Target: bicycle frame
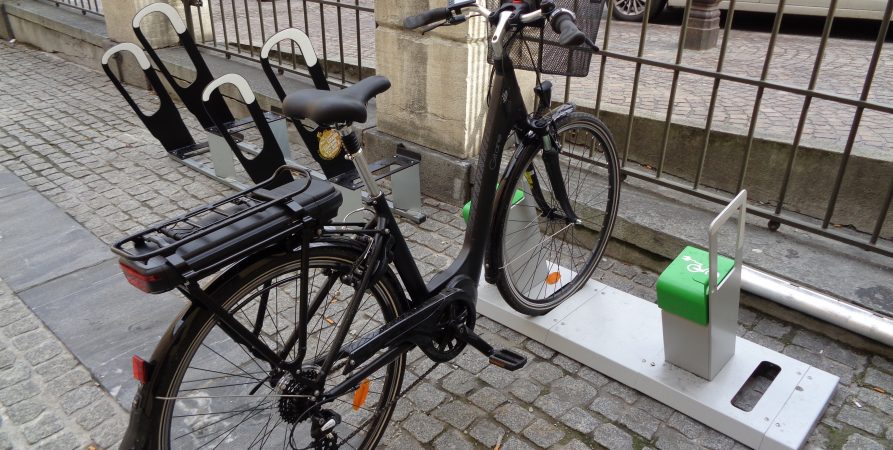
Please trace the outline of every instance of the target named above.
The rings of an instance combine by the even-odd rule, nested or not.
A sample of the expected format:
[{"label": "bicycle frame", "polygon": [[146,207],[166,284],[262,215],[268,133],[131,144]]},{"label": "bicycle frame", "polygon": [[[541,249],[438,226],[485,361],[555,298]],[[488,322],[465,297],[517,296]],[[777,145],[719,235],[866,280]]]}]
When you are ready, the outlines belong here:
[{"label": "bicycle frame", "polygon": [[[489,95],[490,100],[473,186],[473,204],[462,248],[453,263],[426,284],[383,194],[374,184],[370,186],[371,175],[366,177],[368,191],[379,194],[367,202],[375,213],[376,228],[351,231],[329,231],[322,234],[339,234],[354,233],[371,235],[372,239],[364,259],[368,264],[342,319],[329,352],[309,363],[320,367],[317,383],[320,387],[336,361],[348,358],[346,370],[355,369],[347,379],[325,392],[317,394],[317,405],[321,405],[353,389],[365,378],[415,346],[414,339],[424,324],[436,317],[442,305],[457,298],[474,303],[477,297],[477,287],[485,257],[489,232],[493,224],[491,210],[505,185],[499,183],[504,148],[513,130],[521,138],[521,145],[546,142],[547,148],[556,146],[545,127],[535,127],[529,119],[512,62],[507,58],[495,57],[493,78]],[[364,294],[378,276],[386,270],[388,263],[393,263],[399,278],[408,294],[402,314],[394,321],[358,340],[358,344],[345,349],[344,341]],[[259,338],[215,303],[194,283],[181,290],[191,299],[217,316],[225,333],[248,348],[253,355],[267,362],[277,371],[299,370],[305,353],[307,330],[300,323],[286,341],[283,349],[277,353],[264,344]],[[305,318],[314,313],[327,289],[322,290],[311,305],[307,289],[307,252],[302,252],[301,288],[299,303],[299,317]],[[354,155],[354,161],[359,173],[369,175],[363,155]],[[298,345],[298,359],[289,363],[282,359],[291,352],[294,345]],[[552,178],[553,170],[547,169],[551,184],[561,184],[559,194],[565,192],[559,178]],[[292,248],[307,248],[311,237],[304,235],[300,246]],[[507,32],[494,46],[503,46],[511,36]],[[543,158],[548,167],[550,158]],[[509,164],[515,164],[516,155]]]}]

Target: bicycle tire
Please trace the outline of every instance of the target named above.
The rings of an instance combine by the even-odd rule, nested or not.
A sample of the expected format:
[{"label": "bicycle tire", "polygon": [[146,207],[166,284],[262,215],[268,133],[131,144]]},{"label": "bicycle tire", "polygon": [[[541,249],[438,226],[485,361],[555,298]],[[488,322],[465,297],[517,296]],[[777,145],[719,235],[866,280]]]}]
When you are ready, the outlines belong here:
[{"label": "bicycle tire", "polygon": [[[536,316],[546,314],[579,290],[592,275],[607,246],[616,218],[619,202],[620,180],[619,166],[612,134],[604,123],[591,114],[576,112],[560,119],[556,124],[562,146],[559,156],[563,178],[574,210],[583,223],[570,225],[566,220],[545,217],[543,209],[561,207],[547,188],[537,199],[532,186],[549,187],[550,182],[544,168],[542,145],[520,147],[517,162],[510,167],[501,184],[505,187],[497,199],[489,261],[496,269],[496,284],[503,297],[512,308],[524,314]],[[576,264],[577,256],[558,254],[564,249],[578,251],[583,258],[580,264]],[[586,188],[596,194],[591,202],[579,196]],[[582,145],[584,133],[592,138],[589,146]],[[589,245],[576,237],[579,230],[581,236]]]},{"label": "bicycle tire", "polygon": [[[264,397],[279,392],[290,392],[284,379],[277,385],[281,391],[277,391],[261,378],[268,366],[223,334],[214,316],[196,307],[182,322],[182,338],[170,348],[168,355],[153,372],[160,378],[155,400],[164,403],[149,416],[151,430],[157,430],[157,448],[189,448],[220,445],[229,448],[263,448],[271,444],[275,448],[312,448],[312,441],[309,437],[309,420],[296,421],[294,428],[285,417],[298,409],[293,402],[283,410],[284,397]],[[279,298],[280,293],[298,292],[300,254],[288,254],[258,261],[219,283],[210,297],[224,299],[222,305],[236,317],[240,314],[250,320],[260,309],[260,291],[275,292],[276,308],[273,312],[268,301],[261,336],[268,345],[278,343],[284,328],[277,320],[286,318],[288,298]],[[358,409],[349,403],[353,390],[329,404],[348,411],[334,430],[339,439],[338,446],[348,443],[355,448],[374,448],[383,435],[395,406],[406,365],[405,353],[370,376],[370,394]],[[360,250],[347,246],[310,247],[309,262],[311,286],[317,285],[314,275],[330,270],[336,285],[321,303],[315,314],[308,314],[308,359],[327,351],[311,341],[313,335],[331,337],[353,292],[341,277],[360,256]],[[389,272],[367,291],[345,344],[382,324],[399,316],[401,293],[393,273]],[[330,387],[345,375],[334,368],[325,385]],[[208,412],[215,403],[224,411]],[[369,396],[375,401],[375,409],[370,408]],[[254,395],[249,392],[259,384],[260,388]],[[258,306],[256,310],[245,309],[254,303]],[[356,429],[365,428],[365,432],[353,432],[354,423]],[[193,395],[192,392],[207,392],[209,395]],[[311,302],[316,289],[310,288]],[[165,401],[156,397],[175,398]]]}]

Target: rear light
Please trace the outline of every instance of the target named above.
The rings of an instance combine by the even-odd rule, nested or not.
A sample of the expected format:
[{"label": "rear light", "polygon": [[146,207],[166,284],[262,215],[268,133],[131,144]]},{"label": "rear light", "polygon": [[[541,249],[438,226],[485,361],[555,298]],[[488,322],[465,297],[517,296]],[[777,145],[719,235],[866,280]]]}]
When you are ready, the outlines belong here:
[{"label": "rear light", "polygon": [[121,269],[125,277],[130,284],[142,291],[148,293],[155,293],[159,291],[156,289],[156,283],[162,279],[157,275],[143,274],[130,267],[123,263],[119,263]]},{"label": "rear light", "polygon": [[133,373],[134,378],[142,384],[147,384],[149,377],[151,373],[151,364],[145,361],[138,356],[135,355],[132,357]]}]

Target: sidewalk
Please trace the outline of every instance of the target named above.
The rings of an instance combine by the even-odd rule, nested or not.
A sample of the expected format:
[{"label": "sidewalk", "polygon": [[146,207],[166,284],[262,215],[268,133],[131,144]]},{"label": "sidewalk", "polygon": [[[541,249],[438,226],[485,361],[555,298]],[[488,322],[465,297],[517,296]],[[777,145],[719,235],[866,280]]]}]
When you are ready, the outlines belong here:
[{"label": "sidewalk", "polygon": [[[63,292],[56,284],[69,275],[90,283],[87,274],[124,285],[121,277],[101,274],[111,257],[104,246],[124,234],[224,195],[226,188],[171,161],[129,110],[104,75],[27,48],[0,46],[0,150],[0,175],[23,179],[29,188],[19,188],[14,195],[38,192],[60,213],[65,213],[88,235],[77,239],[95,243],[93,250],[108,257],[100,262],[12,289],[0,287],[0,449],[29,447],[27,437],[48,448],[72,448],[93,441],[105,448],[118,440],[125,415],[105,392],[95,397],[92,404],[68,403],[62,392],[65,378],[54,378],[42,373],[48,362],[31,362],[28,355],[55,346],[36,339],[59,343],[55,359],[68,361],[68,373],[88,374],[83,383],[99,382],[126,410],[136,382],[121,388],[120,381],[129,377],[130,354],[121,353],[116,359],[92,359],[79,356],[95,347],[116,343],[114,336],[102,342],[86,341],[84,334],[121,331],[117,339],[131,339],[126,333],[158,333],[175,315],[175,305],[147,313],[145,309],[173,300],[122,290],[117,301],[133,311],[115,318],[93,306],[97,321],[75,331],[72,321],[34,305],[51,299],[68,308],[100,301],[78,291]],[[505,372],[488,365],[485,359],[472,351],[438,368],[401,401],[383,442],[394,448],[492,448],[501,437],[502,449],[537,448],[744,448],[732,440],[564,356],[482,317],[478,320],[483,333],[527,354],[531,362],[519,372]],[[810,448],[881,449],[893,445],[893,360],[859,351],[827,337],[743,308],[739,320],[739,335],[840,376],[840,388],[810,440]],[[401,224],[426,277],[447,265],[458,250],[452,243],[465,231],[456,207],[425,200],[428,221],[417,227],[405,222]],[[598,275],[602,282],[652,300],[656,274],[614,261],[607,261]],[[18,259],[7,257],[0,261],[0,277],[7,281],[17,265],[36,255],[36,242],[11,242],[14,234],[3,232],[0,249],[19,246]],[[44,412],[14,419],[23,392],[39,391],[28,402]],[[410,373],[420,375],[431,365],[415,351],[411,354]],[[104,410],[101,426],[84,418]],[[15,339],[16,331],[29,323],[35,328]],[[148,100],[148,94],[133,89],[138,102]],[[157,323],[146,323],[147,314]]]}]

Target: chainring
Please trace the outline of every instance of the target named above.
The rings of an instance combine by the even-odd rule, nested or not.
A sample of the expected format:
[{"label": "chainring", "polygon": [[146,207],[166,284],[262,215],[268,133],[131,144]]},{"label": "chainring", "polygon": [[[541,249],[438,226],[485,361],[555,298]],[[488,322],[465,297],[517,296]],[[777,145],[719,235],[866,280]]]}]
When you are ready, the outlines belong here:
[{"label": "chainring", "polygon": [[467,343],[459,338],[458,329],[463,326],[473,329],[476,319],[476,313],[470,304],[462,300],[455,300],[450,303],[441,314],[433,331],[431,340],[420,346],[421,350],[431,359],[436,362],[446,362],[458,356],[464,349]]}]

